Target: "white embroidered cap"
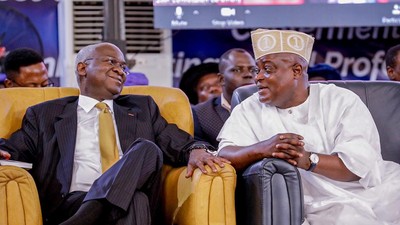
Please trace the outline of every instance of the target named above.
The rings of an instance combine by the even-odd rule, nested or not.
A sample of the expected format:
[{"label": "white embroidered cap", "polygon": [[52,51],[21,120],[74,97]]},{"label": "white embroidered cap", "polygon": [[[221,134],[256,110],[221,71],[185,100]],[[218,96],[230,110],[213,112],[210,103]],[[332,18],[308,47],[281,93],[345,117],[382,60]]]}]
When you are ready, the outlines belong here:
[{"label": "white embroidered cap", "polygon": [[263,56],[270,54],[277,53],[293,53],[298,55],[304,58],[308,63],[311,56],[314,40],[313,36],[300,32],[289,30],[278,30],[258,29],[251,32],[251,36],[253,49],[256,60]]}]

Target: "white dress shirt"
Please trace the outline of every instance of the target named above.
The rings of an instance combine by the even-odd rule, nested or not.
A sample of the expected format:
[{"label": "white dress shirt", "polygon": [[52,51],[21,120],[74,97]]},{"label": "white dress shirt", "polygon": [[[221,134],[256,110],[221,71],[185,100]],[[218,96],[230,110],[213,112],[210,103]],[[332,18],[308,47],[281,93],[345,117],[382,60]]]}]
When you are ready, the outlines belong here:
[{"label": "white dress shirt", "polygon": [[[100,112],[101,111],[94,106],[99,102],[97,100],[86,96],[80,95],[79,97],[77,111],[77,132],[75,149],[72,179],[70,190],[70,192],[77,191],[88,191],[93,183],[102,173],[101,161],[99,143],[99,135],[98,130],[99,126],[98,117]],[[104,100],[103,102],[107,104],[113,117],[114,127],[116,128],[113,106],[113,100]],[[118,130],[115,128],[116,139],[120,157],[122,156],[122,153],[118,136]]]}]

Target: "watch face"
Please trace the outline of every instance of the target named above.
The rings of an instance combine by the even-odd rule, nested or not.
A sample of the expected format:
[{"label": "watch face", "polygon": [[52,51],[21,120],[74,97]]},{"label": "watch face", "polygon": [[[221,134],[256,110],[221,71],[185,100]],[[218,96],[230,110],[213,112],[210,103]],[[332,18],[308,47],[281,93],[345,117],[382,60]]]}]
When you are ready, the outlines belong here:
[{"label": "watch face", "polygon": [[213,150],[206,149],[206,153],[207,152],[213,155],[213,156],[217,156],[218,155],[218,151],[217,150],[215,151],[211,151]]},{"label": "watch face", "polygon": [[319,160],[319,156],[317,154],[313,153],[310,155],[310,160],[311,162],[316,164],[316,162],[317,164]]}]

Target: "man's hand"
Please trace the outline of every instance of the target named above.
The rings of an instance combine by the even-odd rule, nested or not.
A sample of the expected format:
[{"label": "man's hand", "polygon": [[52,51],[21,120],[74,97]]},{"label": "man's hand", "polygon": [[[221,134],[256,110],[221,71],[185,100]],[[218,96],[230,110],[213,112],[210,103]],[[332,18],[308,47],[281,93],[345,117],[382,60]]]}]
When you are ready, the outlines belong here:
[{"label": "man's hand", "polygon": [[213,156],[212,154],[206,152],[206,149],[195,149],[191,151],[187,168],[186,178],[187,176],[187,178],[192,176],[195,169],[198,168],[203,172],[201,173],[207,174],[207,169],[206,171],[205,165],[211,166],[210,167],[213,172],[217,172],[217,167],[216,169],[215,163],[219,165],[220,167],[224,167],[224,163],[230,163],[231,162],[223,158],[217,156]]},{"label": "man's hand", "polygon": [[9,160],[11,156],[8,152],[1,150],[0,151],[0,159],[4,159]]},{"label": "man's hand", "polygon": [[291,133],[282,133],[284,134],[280,134],[276,135],[270,139],[268,140],[273,142],[274,144],[274,148],[272,153],[272,157],[277,158],[283,159],[296,166],[300,161],[303,157],[306,152],[305,151],[303,145],[304,147],[303,137],[299,135]]},{"label": "man's hand", "polygon": [[282,133],[273,136],[266,140],[261,141],[252,145],[244,146],[226,146],[220,149],[219,155],[231,161],[233,166],[237,170],[243,170],[252,164],[265,158],[279,158],[285,160],[294,165],[298,164],[297,163],[296,159],[304,155],[302,146],[304,146],[303,137],[294,133]]}]

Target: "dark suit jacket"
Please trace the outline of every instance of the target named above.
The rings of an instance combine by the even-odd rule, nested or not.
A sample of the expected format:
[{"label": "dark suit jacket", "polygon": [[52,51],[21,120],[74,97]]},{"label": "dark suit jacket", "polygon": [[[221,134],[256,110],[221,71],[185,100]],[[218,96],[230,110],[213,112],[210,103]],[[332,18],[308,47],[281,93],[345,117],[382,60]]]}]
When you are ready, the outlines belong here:
[{"label": "dark suit jacket", "polygon": [[193,118],[194,116],[195,138],[196,140],[205,141],[217,148],[219,143],[216,139],[223,125],[230,115],[230,112],[226,109],[222,107],[221,102],[221,96],[219,96],[202,103],[192,106]]},{"label": "dark suit jacket", "polygon": [[[77,113],[78,97],[74,96],[49,101],[28,108],[22,123],[21,129],[15,132],[8,140],[0,139],[0,148],[11,153],[11,159],[19,160],[33,163],[33,167],[30,171],[35,180],[39,193],[44,219],[60,204],[62,200],[69,192],[72,175],[77,126]],[[152,98],[148,96],[122,95],[114,100],[114,111],[121,147],[124,153],[133,141],[140,137],[154,142],[160,147],[164,154],[164,162],[171,163],[175,165],[184,165],[187,161],[186,148],[195,142],[190,135],[183,131],[178,129],[176,125],[169,124],[161,117],[158,107]]]}]

